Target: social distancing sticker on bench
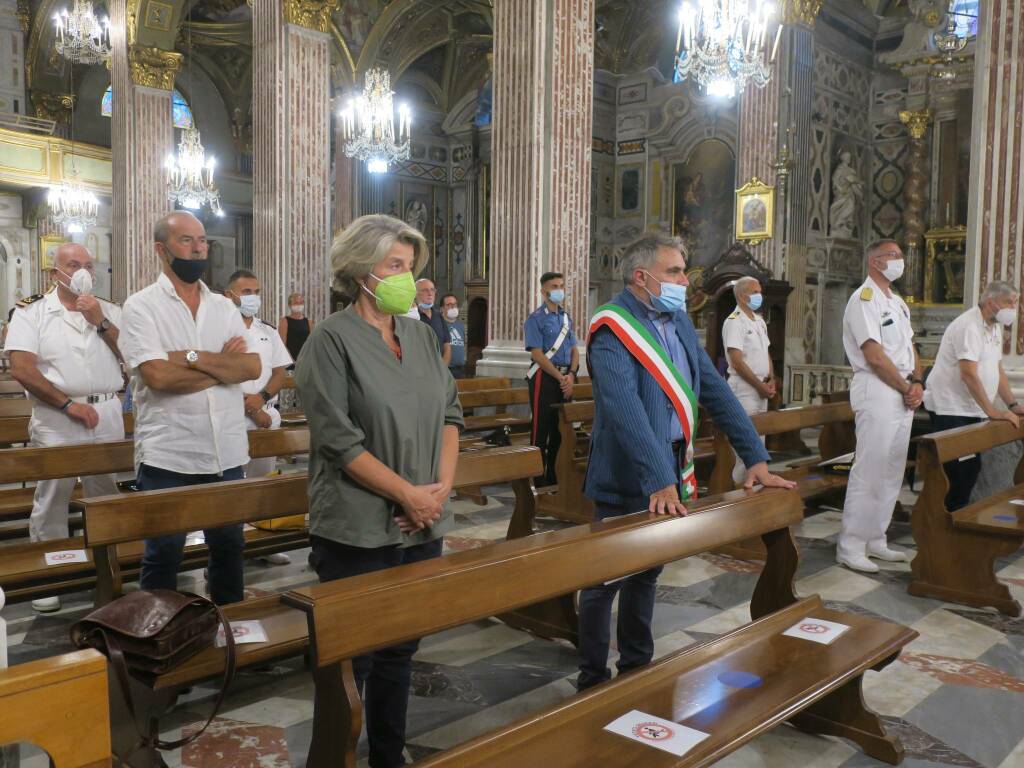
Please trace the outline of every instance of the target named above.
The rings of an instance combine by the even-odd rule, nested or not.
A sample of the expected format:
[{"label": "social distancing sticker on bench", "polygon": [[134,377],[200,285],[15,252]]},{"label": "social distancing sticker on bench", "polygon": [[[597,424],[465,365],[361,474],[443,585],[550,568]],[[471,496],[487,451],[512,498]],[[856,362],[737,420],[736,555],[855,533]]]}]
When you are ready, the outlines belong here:
[{"label": "social distancing sticker on bench", "polygon": [[46,565],[51,566],[63,565],[71,563],[88,563],[88,558],[85,550],[66,550],[68,551],[48,552],[44,555]]},{"label": "social distancing sticker on bench", "polygon": [[808,640],[825,645],[829,645],[850,628],[849,626],[817,618],[809,617],[802,620],[784,632],[784,635]]},{"label": "social distancing sticker on bench", "polygon": [[[267,634],[260,621],[254,620],[249,620],[245,621],[230,622],[231,627],[235,644],[263,643],[268,641]],[[216,647],[224,647],[226,644],[223,625],[218,630],[216,641]]]},{"label": "social distancing sticker on bench", "polygon": [[633,710],[605,726],[605,730],[678,756],[684,755],[696,745],[708,737],[708,734],[692,729],[674,722]]},{"label": "social distancing sticker on bench", "polygon": [[1008,502],[1012,505],[1023,506],[1024,506],[1024,499],[1013,499]]}]

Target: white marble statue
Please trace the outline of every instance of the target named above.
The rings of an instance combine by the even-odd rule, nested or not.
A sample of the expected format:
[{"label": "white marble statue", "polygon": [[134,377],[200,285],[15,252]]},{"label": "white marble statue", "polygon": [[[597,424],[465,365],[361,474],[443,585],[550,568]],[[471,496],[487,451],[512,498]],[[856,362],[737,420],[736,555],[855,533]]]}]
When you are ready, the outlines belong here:
[{"label": "white marble statue", "polygon": [[422,233],[426,233],[426,228],[428,216],[428,210],[426,206],[422,201],[414,199],[409,204],[406,209],[405,216],[405,222],[415,228]]},{"label": "white marble statue", "polygon": [[863,196],[864,184],[851,163],[852,157],[850,151],[843,151],[840,155],[840,162],[833,173],[831,181],[832,185],[833,199],[829,213],[829,234],[834,237],[849,238],[853,236],[859,205]]}]

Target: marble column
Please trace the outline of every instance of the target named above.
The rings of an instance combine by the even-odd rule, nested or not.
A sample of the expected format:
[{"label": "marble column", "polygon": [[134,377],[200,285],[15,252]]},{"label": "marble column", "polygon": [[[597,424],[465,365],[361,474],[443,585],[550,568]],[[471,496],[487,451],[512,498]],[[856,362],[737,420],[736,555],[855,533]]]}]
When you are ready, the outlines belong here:
[{"label": "marble column", "polygon": [[528,314],[541,303],[539,278],[546,270],[562,271],[566,277],[566,305],[583,342],[588,318],[590,194],[593,91],[594,0],[501,0],[494,8],[494,95],[492,149],[491,249],[489,275],[489,318],[491,342],[477,366],[477,374],[519,376],[528,367],[529,358],[523,347],[523,325]]},{"label": "marble column", "polygon": [[153,247],[152,232],[157,221],[173,207],[168,199],[164,164],[167,156],[174,151],[171,104],[173,86],[183,58],[180,53],[135,45],[132,39],[134,32],[128,29],[127,0],[115,0],[110,4],[112,53],[111,74],[113,92],[112,135],[113,174],[112,195],[112,300],[123,303],[127,296],[154,281],[160,272]]},{"label": "marble column", "polygon": [[[751,84],[739,96],[739,134],[736,183],[739,188],[756,178],[771,187],[776,185],[776,163],[779,157],[779,69],[778,62],[772,67],[771,79],[763,89]],[[782,205],[781,190],[776,188],[775,230],[773,238],[747,247],[751,254],[777,278],[782,274],[781,252],[782,236],[780,225],[784,220],[779,210]]]},{"label": "marble column", "polygon": [[337,232],[348,226],[355,217],[356,211],[355,181],[354,177],[355,165],[353,159],[345,155],[343,149],[344,140],[340,121],[337,121],[335,133],[334,186],[334,204],[333,209],[332,232]]},{"label": "marble column", "polygon": [[932,297],[923,297],[924,244],[923,239],[926,228],[925,213],[930,161],[928,149],[927,133],[933,119],[932,109],[904,110],[899,113],[900,121],[906,125],[910,136],[906,183],[904,189],[905,206],[903,215],[905,236],[905,274],[902,282],[905,297],[909,303],[921,300],[930,301]]},{"label": "marble column", "polygon": [[304,292],[307,313],[314,321],[323,319],[329,312],[331,273],[329,262],[330,216],[329,159],[330,139],[330,17],[340,0],[253,0],[253,123],[254,269],[263,284],[264,316],[278,318],[285,310],[288,293]]}]

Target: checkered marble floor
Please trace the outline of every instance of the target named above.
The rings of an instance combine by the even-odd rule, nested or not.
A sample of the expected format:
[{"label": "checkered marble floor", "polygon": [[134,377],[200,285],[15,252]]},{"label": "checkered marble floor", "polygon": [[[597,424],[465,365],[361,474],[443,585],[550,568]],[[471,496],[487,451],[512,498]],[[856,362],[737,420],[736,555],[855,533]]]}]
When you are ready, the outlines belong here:
[{"label": "checkered marble floor", "polygon": [[[1024,620],[907,595],[908,565],[886,563],[877,575],[857,574],[834,564],[834,542],[840,526],[840,512],[827,510],[810,516],[796,531],[801,553],[798,594],[820,593],[830,607],[886,618],[914,627],[921,635],[894,664],[879,673],[867,673],[866,699],[905,743],[907,768],[934,766],[1013,768],[1024,766]],[[575,694],[576,656],[569,644],[539,640],[489,619],[426,638],[414,662],[413,694],[408,721],[409,755],[413,760],[449,747]],[[167,755],[168,765],[279,768],[304,765],[311,733],[312,683],[300,659],[239,675],[214,726],[194,744]],[[668,565],[660,581],[655,616],[658,656],[722,634],[748,621],[748,603],[758,572],[757,565],[709,553]],[[718,764],[730,768],[830,768],[880,765],[843,740],[812,736],[783,725],[762,736]],[[36,615],[26,603],[5,608],[13,664],[69,650],[68,626],[89,611],[89,593],[71,596],[58,614]],[[514,498],[508,488],[492,488],[486,506],[456,500],[457,530],[446,539],[447,550],[461,550],[485,545],[504,536]],[[315,581],[304,550],[293,553],[290,566],[246,565],[246,582],[252,592],[278,591]],[[183,697],[162,722],[171,738],[205,720],[215,688],[202,684]],[[998,570],[1018,599],[1024,600],[1024,555],[998,563]],[[913,549],[908,523],[896,518],[889,535],[897,548]],[[44,758],[28,747],[22,749],[22,766],[46,766]],[[182,576],[181,588],[203,590],[201,571]],[[913,505],[913,494],[905,488],[902,500],[907,510]],[[550,529],[560,525],[543,519],[540,527]]]}]

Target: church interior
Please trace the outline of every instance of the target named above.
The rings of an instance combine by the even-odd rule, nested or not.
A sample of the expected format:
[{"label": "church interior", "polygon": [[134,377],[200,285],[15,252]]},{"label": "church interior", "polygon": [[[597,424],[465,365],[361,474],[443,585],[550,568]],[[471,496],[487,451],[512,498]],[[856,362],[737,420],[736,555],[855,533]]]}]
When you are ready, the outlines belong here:
[{"label": "church interior", "polygon": [[[680,766],[854,768],[898,763],[908,767],[1024,768],[1024,484],[1024,435],[1016,418],[933,438],[924,406],[915,414],[887,541],[911,557],[860,573],[836,562],[848,474],[823,468],[864,446],[845,331],[879,243],[897,246],[906,268],[893,283],[914,333],[910,388],[936,364],[947,328],[1003,281],[1020,290],[1024,264],[1024,0],[0,0],[0,312],[6,321],[54,288],[62,247],[78,243],[93,257],[93,295],[118,306],[162,275],[152,233],[170,210],[191,210],[205,229],[209,252],[202,283],[221,294],[244,272],[260,279],[263,322],[277,325],[300,294],[312,329],[354,302],[335,283],[331,244],[364,215],[385,214],[420,232],[428,254],[420,276],[457,299],[466,379],[456,383],[465,419],[441,567],[400,566],[375,585],[361,576],[351,594],[323,592],[310,550],[306,477],[318,442],[303,414],[303,375],[289,372],[277,405],[281,435],[248,438],[276,475],[211,493],[188,512],[189,497],[96,498],[75,485],[64,551],[83,560],[57,565],[28,526],[36,483],[109,471],[126,491],[138,469],[129,440],[48,457],[32,436],[32,404],[0,351],[0,768],[105,765],[259,768],[373,765],[350,660],[381,639],[423,638],[412,661],[404,758],[426,766]],[[765,414],[754,421],[776,474],[796,480],[796,493],[771,490],[761,504],[735,489],[730,436],[703,417],[687,436],[705,513],[678,519],[659,543],[650,521],[602,528],[583,487],[595,416],[586,332],[595,314],[622,292],[630,245],[647,234],[671,235],[685,246],[686,315],[719,374],[732,364],[722,325],[737,315],[738,279],[759,284],[774,381]],[[203,531],[205,513],[222,525],[245,523],[244,600],[230,616],[262,621],[263,643],[241,644],[232,682],[220,703],[225,652],[211,647],[175,670],[132,684],[136,707],[158,715],[160,738],[185,745],[117,757],[138,738],[114,674],[74,645],[71,629],[97,607],[137,590],[147,526]],[[654,664],[592,691],[577,691],[580,595],[590,586],[663,565],[653,602]],[[577,333],[579,369],[559,414],[558,485],[539,487],[532,438],[525,322],[547,299],[540,281],[554,272],[564,281],[564,314]],[[852,625],[846,656],[804,664],[768,634],[814,614]],[[631,711],[704,733],[688,753],[608,733],[607,724]],[[1012,323],[995,331],[1008,386],[1024,399],[1024,313],[1016,304]],[[203,534],[189,533],[178,589],[209,595]],[[716,65],[693,53],[727,32],[694,22],[712,13],[749,14]],[[968,507],[946,510],[949,465],[981,456]],[[39,612],[32,601],[60,594],[59,611]],[[50,664],[22,680],[11,677],[30,664]],[[282,528],[251,525],[269,517],[293,521]],[[128,436],[133,385],[123,406]]]}]

